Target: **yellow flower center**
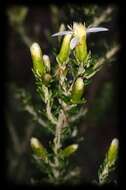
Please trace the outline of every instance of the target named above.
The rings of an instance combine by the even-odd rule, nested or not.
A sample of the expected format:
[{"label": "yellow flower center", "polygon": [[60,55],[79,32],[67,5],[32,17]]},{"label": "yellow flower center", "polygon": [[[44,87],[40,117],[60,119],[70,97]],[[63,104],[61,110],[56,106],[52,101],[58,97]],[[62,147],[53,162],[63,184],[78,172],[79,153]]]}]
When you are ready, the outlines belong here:
[{"label": "yellow flower center", "polygon": [[86,30],[85,25],[81,24],[83,23],[78,23],[74,22],[73,24],[73,28],[74,36],[77,37],[81,38],[85,36],[86,36]]}]

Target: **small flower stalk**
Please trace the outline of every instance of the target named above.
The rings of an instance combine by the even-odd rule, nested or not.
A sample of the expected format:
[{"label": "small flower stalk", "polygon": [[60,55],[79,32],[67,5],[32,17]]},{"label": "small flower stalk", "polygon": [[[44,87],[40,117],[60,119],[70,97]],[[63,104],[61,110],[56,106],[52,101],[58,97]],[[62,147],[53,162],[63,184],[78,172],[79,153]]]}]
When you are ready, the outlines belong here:
[{"label": "small flower stalk", "polygon": [[41,76],[43,76],[43,75],[45,72],[45,66],[43,61],[42,52],[40,47],[38,43],[37,44],[36,42],[32,44],[30,48],[31,55],[32,57],[33,64],[33,68],[36,73]]}]

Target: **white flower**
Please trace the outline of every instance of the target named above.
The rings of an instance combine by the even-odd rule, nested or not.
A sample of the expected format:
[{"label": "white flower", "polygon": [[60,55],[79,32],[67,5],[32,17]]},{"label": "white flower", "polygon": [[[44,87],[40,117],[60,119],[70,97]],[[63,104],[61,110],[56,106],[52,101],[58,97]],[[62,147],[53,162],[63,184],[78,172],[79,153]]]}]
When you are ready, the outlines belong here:
[{"label": "white flower", "polygon": [[[83,35],[84,35],[84,31],[85,31],[85,35],[88,35],[90,33],[94,33],[99,32],[108,31],[108,29],[104,27],[90,27],[86,28],[85,25],[84,25],[74,22],[73,25],[73,27],[69,26],[69,25],[67,26],[69,30],[67,31],[59,32],[52,35],[52,37],[59,36],[68,35],[66,34],[71,34],[73,35],[73,39],[72,37],[70,44],[70,48],[73,49],[78,45],[80,41],[78,40],[80,40],[80,36]],[[80,30],[80,26],[78,31],[78,27],[76,26],[80,25],[82,27],[83,27],[81,31]]]}]

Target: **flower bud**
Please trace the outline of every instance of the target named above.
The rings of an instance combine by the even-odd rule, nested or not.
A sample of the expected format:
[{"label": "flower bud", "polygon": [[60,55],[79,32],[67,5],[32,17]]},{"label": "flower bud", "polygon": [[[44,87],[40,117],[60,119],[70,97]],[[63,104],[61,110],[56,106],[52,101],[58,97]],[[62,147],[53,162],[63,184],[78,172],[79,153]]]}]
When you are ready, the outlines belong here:
[{"label": "flower bud", "polygon": [[62,152],[62,156],[64,157],[68,157],[75,152],[78,148],[78,144],[74,144],[67,146]]},{"label": "flower bud", "polygon": [[45,72],[45,68],[42,56],[42,52],[40,47],[38,43],[33,43],[31,47],[30,48],[32,58],[33,62],[33,68],[36,73],[42,76]]},{"label": "flower bud", "polygon": [[69,34],[65,35],[65,37],[63,39],[63,40],[60,51],[56,58],[58,63],[62,64],[68,61],[70,52],[70,46],[71,34]]},{"label": "flower bud", "polygon": [[51,71],[50,60],[48,55],[43,55],[43,59],[45,67],[46,67],[46,71],[49,72]]},{"label": "flower bud", "polygon": [[74,36],[79,39],[79,42],[75,48],[75,56],[78,62],[81,63],[83,62],[84,63],[87,56],[87,50],[86,35],[86,29],[84,25],[80,23],[81,24],[75,23],[73,25]]},{"label": "flower bud", "polygon": [[33,151],[36,156],[45,161],[49,160],[48,159],[47,152],[45,148],[43,146],[39,141],[37,138],[32,137],[30,143],[31,141],[31,146]]},{"label": "flower bud", "polygon": [[72,103],[76,103],[75,104],[80,102],[82,96],[84,91],[84,82],[82,78],[80,76],[75,82],[75,84],[73,86],[71,98]]},{"label": "flower bud", "polygon": [[43,77],[43,78],[45,85],[48,85],[52,78],[50,74],[46,73]]},{"label": "flower bud", "polygon": [[114,165],[117,158],[118,153],[118,149],[119,143],[118,138],[117,140],[116,138],[112,140],[110,147],[108,151],[108,153],[107,158],[110,166]]},{"label": "flower bud", "polygon": [[118,138],[117,140],[116,138],[112,140],[111,144],[107,153],[105,159],[103,163],[100,167],[99,172],[98,170],[99,179],[99,183],[102,184],[106,183],[109,177],[109,175],[114,168],[115,170],[115,165],[117,160],[118,154],[119,143]]}]

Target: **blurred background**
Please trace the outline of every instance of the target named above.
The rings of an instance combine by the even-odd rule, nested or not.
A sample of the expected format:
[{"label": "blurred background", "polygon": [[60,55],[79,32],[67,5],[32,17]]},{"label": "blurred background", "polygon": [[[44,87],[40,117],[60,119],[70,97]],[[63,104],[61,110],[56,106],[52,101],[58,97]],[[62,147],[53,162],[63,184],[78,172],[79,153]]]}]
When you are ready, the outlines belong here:
[{"label": "blurred background", "polygon": [[[80,121],[78,125],[80,136],[84,137],[84,141],[80,142],[80,147],[77,154],[71,158],[72,162],[77,164],[81,171],[81,178],[83,182],[91,182],[98,178],[97,173],[99,166],[102,162],[109,145],[114,137],[118,137],[118,72],[118,51],[120,46],[118,20],[118,9],[115,5],[101,6],[94,4],[86,4],[79,5],[73,4],[57,5],[51,4],[47,6],[33,6],[29,7],[21,6],[11,6],[6,9],[7,23],[7,35],[6,54],[7,58],[6,77],[6,87],[7,91],[6,96],[6,108],[7,142],[6,156],[7,160],[7,178],[15,183],[27,184],[31,183],[33,176],[36,177],[41,176],[31,160],[30,140],[31,136],[36,136],[41,138],[46,145],[51,137],[42,133],[42,127],[38,125],[24,107],[26,103],[31,101],[36,107],[40,105],[39,97],[36,96],[34,78],[31,70],[32,66],[32,62],[29,49],[30,44],[35,41],[39,43],[44,54],[49,54],[52,63],[54,59],[53,52],[58,53],[57,51],[60,46],[58,38],[51,38],[51,34],[58,32],[63,25],[72,24],[74,21],[86,23],[86,26],[101,26],[109,28],[109,32],[98,34],[91,34],[87,40],[89,50],[91,50],[92,54],[98,58],[98,61],[104,64],[102,69],[93,77],[92,81],[86,90],[85,94],[88,104],[88,112],[85,118]],[[117,176],[117,170],[114,175]]]}]

